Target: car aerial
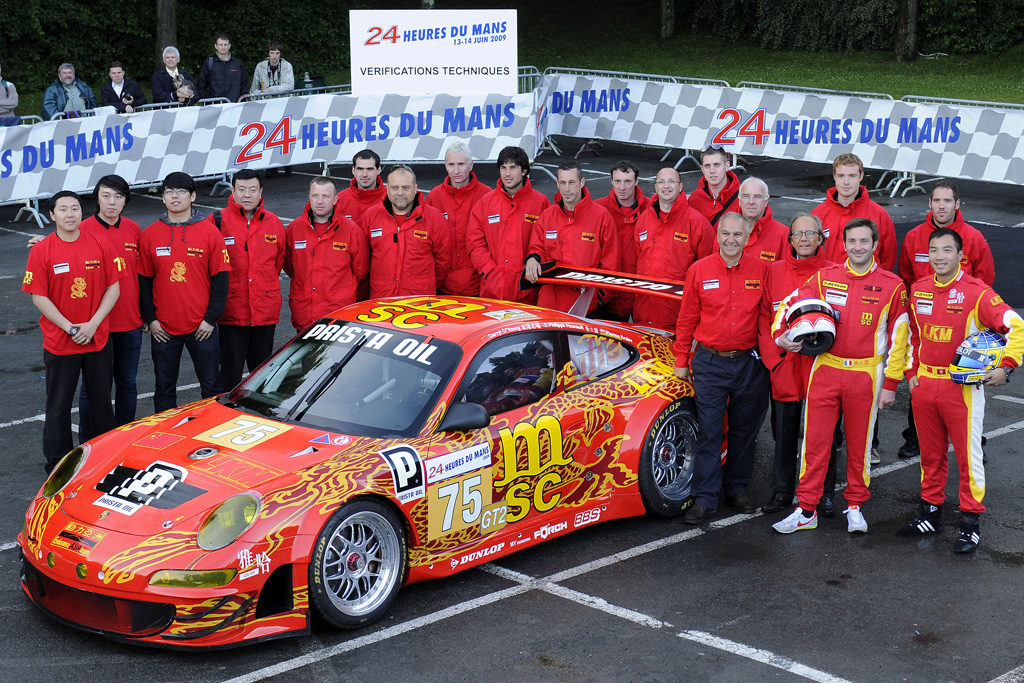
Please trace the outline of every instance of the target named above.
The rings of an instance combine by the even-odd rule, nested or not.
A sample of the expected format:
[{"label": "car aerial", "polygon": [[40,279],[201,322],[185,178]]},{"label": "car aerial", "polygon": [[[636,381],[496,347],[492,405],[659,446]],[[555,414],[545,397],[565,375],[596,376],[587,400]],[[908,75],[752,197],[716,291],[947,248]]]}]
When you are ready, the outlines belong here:
[{"label": "car aerial", "polygon": [[30,600],[61,622],[117,640],[170,647],[226,647],[308,632],[315,614],[334,627],[359,628],[385,614],[403,584],[450,575],[599,521],[644,514],[676,516],[689,506],[695,427],[692,385],[674,377],[671,338],[656,331],[508,302],[443,296],[415,296],[362,302],[335,312],[300,333],[230,393],[176,408],[120,427],[73,450],[58,465],[29,506],[20,536],[23,588]]}]

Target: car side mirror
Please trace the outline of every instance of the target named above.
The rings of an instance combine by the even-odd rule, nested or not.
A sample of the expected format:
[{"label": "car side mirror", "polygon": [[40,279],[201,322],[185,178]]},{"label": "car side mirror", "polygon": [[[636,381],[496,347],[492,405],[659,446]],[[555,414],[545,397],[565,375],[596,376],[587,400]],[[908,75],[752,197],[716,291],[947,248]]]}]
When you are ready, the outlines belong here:
[{"label": "car side mirror", "polygon": [[457,402],[450,406],[439,426],[438,431],[465,431],[483,428],[490,424],[490,416],[485,408],[478,403],[464,402]]}]

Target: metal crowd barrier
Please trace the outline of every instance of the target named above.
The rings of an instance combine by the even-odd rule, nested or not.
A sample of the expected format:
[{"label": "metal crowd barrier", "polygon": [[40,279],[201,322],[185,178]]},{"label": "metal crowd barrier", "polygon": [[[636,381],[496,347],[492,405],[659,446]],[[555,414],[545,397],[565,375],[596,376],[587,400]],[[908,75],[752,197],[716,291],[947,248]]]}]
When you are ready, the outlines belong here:
[{"label": "metal crowd barrier", "polygon": [[796,92],[811,94],[866,98],[871,99],[879,99],[893,101],[894,99],[890,94],[826,89],[787,85],[742,81],[734,87],[741,88],[752,88],[757,89]]}]

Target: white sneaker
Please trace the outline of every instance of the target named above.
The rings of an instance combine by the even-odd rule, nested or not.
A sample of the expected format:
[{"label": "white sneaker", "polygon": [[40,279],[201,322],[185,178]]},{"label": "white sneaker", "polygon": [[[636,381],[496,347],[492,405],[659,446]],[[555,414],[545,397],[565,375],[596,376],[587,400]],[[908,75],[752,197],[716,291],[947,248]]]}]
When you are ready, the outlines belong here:
[{"label": "white sneaker", "polygon": [[848,533],[867,533],[868,527],[859,506],[852,505],[843,511],[847,515],[848,527]]},{"label": "white sneaker", "polygon": [[877,465],[881,463],[881,459],[877,449],[873,447],[870,452],[870,465]]},{"label": "white sneaker", "polygon": [[798,530],[813,529],[817,527],[817,511],[809,518],[803,516],[802,509],[798,506],[792,514],[780,521],[772,525],[775,530],[780,533],[787,534],[792,533]]}]

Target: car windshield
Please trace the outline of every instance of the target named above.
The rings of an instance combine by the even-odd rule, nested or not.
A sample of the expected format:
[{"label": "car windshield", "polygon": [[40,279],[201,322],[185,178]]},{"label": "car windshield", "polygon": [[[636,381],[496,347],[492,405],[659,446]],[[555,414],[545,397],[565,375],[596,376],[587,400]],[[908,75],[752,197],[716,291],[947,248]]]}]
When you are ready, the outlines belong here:
[{"label": "car windshield", "polygon": [[268,363],[239,386],[229,399],[241,408],[269,417],[356,436],[411,436],[417,434],[461,358],[461,350],[457,345],[436,339],[339,320],[322,320],[276,354]]}]

